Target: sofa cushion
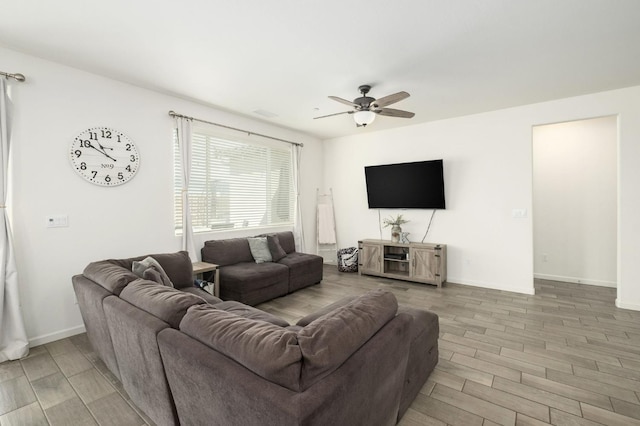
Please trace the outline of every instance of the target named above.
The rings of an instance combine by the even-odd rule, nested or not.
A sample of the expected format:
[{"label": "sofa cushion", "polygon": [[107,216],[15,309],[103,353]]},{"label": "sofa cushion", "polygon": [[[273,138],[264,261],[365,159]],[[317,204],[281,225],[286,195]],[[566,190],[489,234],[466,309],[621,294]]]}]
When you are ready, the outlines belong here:
[{"label": "sofa cushion", "polygon": [[220,269],[221,286],[230,287],[244,292],[271,286],[274,282],[288,281],[289,270],[285,265],[270,262],[260,264],[250,261],[227,266]]},{"label": "sofa cushion", "polygon": [[204,246],[201,250],[202,260],[222,266],[232,265],[242,262],[253,262],[254,260],[251,253],[248,242],[246,238],[235,238],[231,239],[215,240],[206,241]]},{"label": "sofa cushion", "polygon": [[140,279],[131,283],[122,290],[120,298],[166,322],[173,328],[178,328],[180,323],[188,308],[194,305],[207,303],[203,299],[197,296],[149,281]]},{"label": "sofa cushion", "polygon": [[298,274],[303,274],[311,270],[317,269],[317,263],[322,264],[322,257],[317,255],[297,252],[288,253],[287,256],[281,259],[278,263],[285,265],[289,268],[293,270],[293,273]]},{"label": "sofa cushion", "polygon": [[166,275],[166,273],[162,274],[161,275],[160,271],[156,268],[152,266],[144,270],[141,278],[158,283],[159,284],[164,285],[169,287],[173,287],[173,285]]},{"label": "sofa cushion", "polygon": [[288,327],[290,324],[286,321],[276,316],[253,307],[236,301],[225,301],[215,305],[216,308],[233,313],[242,317],[254,320],[264,321],[281,327]]},{"label": "sofa cushion", "polygon": [[179,288],[192,287],[194,282],[193,275],[193,266],[191,260],[187,251],[181,251],[173,253],[153,254],[148,256],[156,260],[162,267],[173,284],[175,288]]},{"label": "sofa cushion", "polygon": [[303,367],[301,373],[301,390],[307,388],[335,370],[377,332],[381,328],[396,315],[398,307],[396,298],[392,293],[381,290],[373,290],[361,296],[355,300],[324,315],[309,324],[298,333],[298,343],[303,356]]},{"label": "sofa cushion", "polygon": [[256,263],[272,262],[272,258],[271,254],[269,250],[268,242],[266,237],[253,237],[251,238],[247,238],[251,253]]},{"label": "sofa cushion", "polygon": [[302,357],[297,342],[296,333],[275,325],[242,317],[232,313],[217,309],[209,305],[191,306],[180,325],[180,331],[234,360],[248,369],[270,381],[295,391],[299,390],[299,383]]},{"label": "sofa cushion", "polygon": [[92,262],[83,270],[83,275],[101,286],[115,295],[120,295],[121,291],[131,282],[138,279],[138,276],[133,273],[129,268],[124,268],[111,262],[111,261],[106,260],[104,261]]},{"label": "sofa cushion", "polygon": [[298,326],[304,327],[308,325],[315,320],[324,315],[355,300],[359,296],[347,296],[318,310],[300,319],[296,324]]},{"label": "sofa cushion", "polygon": [[220,297],[225,300],[235,300],[250,305],[254,306],[265,301],[288,294],[289,282],[289,269],[284,265],[272,262],[257,264],[252,261],[223,267],[219,269],[220,285]]},{"label": "sofa cushion", "polygon": [[131,258],[119,259],[112,259],[90,263],[85,269],[83,273],[86,277],[92,280],[113,293],[119,295],[123,288],[130,282],[138,278],[132,271],[132,266],[134,261],[140,261],[148,257],[155,259],[162,267],[173,284],[177,288],[189,287],[193,286],[193,269],[191,261],[186,250],[174,253],[153,254]]},{"label": "sofa cushion", "polygon": [[292,231],[287,231],[285,232],[279,232],[272,235],[279,237],[278,238],[279,243],[281,247],[282,247],[286,254],[289,254],[296,251],[295,240]]},{"label": "sofa cushion", "polygon": [[319,282],[322,280],[323,270],[323,257],[315,255],[297,252],[291,252],[277,263],[282,264],[289,268],[289,293]]},{"label": "sofa cushion", "polygon": [[132,270],[138,277],[157,282],[157,283],[171,287],[175,287],[160,264],[154,258],[149,256],[141,261],[132,261]]},{"label": "sofa cushion", "polygon": [[203,299],[208,303],[214,305],[223,301],[219,297],[214,296],[205,290],[194,286],[195,287],[189,287],[181,288],[180,291],[194,295]]},{"label": "sofa cushion", "polygon": [[282,247],[279,241],[279,237],[276,235],[268,235],[267,238],[268,245],[272,258],[272,262],[277,262],[286,256],[287,254]]}]

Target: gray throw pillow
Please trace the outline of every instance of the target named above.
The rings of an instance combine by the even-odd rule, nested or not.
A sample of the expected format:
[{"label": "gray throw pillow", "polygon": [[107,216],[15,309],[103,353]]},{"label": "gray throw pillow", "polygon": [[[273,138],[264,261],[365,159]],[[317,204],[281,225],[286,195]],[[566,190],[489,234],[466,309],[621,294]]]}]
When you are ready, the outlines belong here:
[{"label": "gray throw pillow", "polygon": [[173,287],[172,282],[168,278],[168,276],[164,275],[152,265],[144,271],[142,278],[146,280],[152,281],[165,286]]},{"label": "gray throw pillow", "polygon": [[[148,279],[170,287],[175,287],[171,281],[166,273],[160,264],[156,260],[151,257],[147,257],[141,261],[134,261],[132,265],[132,270],[135,274],[141,278]],[[147,273],[145,278],[145,272],[150,269],[153,271]]]},{"label": "gray throw pillow", "polygon": [[272,262],[272,258],[271,253],[269,249],[268,242],[266,237],[253,237],[251,238],[247,238],[249,245],[251,253],[256,263]]},{"label": "gray throw pillow", "polygon": [[267,237],[268,245],[273,261],[277,262],[288,255],[287,254],[280,244],[279,239],[277,235],[269,235]]}]

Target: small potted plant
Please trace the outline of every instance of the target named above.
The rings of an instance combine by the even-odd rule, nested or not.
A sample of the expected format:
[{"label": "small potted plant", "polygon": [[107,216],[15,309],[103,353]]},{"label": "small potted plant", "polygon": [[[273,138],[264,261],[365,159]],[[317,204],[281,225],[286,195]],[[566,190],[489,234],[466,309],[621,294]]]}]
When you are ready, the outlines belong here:
[{"label": "small potted plant", "polygon": [[385,228],[391,226],[391,242],[399,242],[402,230],[401,225],[410,221],[404,219],[402,214],[398,214],[395,218],[391,216],[383,220],[384,226]]}]

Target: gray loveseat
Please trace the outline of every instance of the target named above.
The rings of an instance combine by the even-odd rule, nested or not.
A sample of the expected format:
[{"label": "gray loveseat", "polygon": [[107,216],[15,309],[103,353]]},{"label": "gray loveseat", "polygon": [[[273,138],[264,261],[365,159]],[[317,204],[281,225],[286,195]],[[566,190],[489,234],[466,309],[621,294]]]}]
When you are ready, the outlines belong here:
[{"label": "gray loveseat", "polygon": [[247,238],[241,238],[214,240],[206,241],[201,251],[202,261],[219,265],[220,289],[220,297],[225,300],[235,300],[252,306],[282,296],[300,289],[321,282],[323,274],[323,258],[316,255],[296,252],[293,232],[280,232],[273,234],[266,234],[258,237],[267,237],[272,261],[256,263]]},{"label": "gray loveseat", "polygon": [[291,325],[279,318],[235,301],[223,302],[201,290],[186,285],[187,272],[191,273],[190,261],[185,251],[173,254],[152,255],[166,272],[175,288],[140,278],[130,272],[133,261],[146,258],[100,261],[88,265],[83,274],[73,277],[73,283],[90,342],[102,360],[121,381],[131,400],[159,425],[315,425],[338,424],[361,425],[393,425],[402,416],[437,363],[438,320],[435,314],[418,309],[398,308],[394,294],[380,290],[341,300]]}]

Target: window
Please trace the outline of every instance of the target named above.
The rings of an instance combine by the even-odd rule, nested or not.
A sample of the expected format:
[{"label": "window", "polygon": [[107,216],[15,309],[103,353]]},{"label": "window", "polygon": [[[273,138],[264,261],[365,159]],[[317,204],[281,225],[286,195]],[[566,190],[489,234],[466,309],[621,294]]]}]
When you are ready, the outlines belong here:
[{"label": "window", "polygon": [[[247,141],[237,137],[212,134],[206,129],[194,127],[192,139],[192,169],[189,194],[192,221],[194,232],[278,226],[292,226],[294,221],[295,201],[292,170],[292,148],[290,144]],[[182,202],[180,180],[181,168],[177,140],[174,136],[174,217],[176,230],[182,230]]]}]

